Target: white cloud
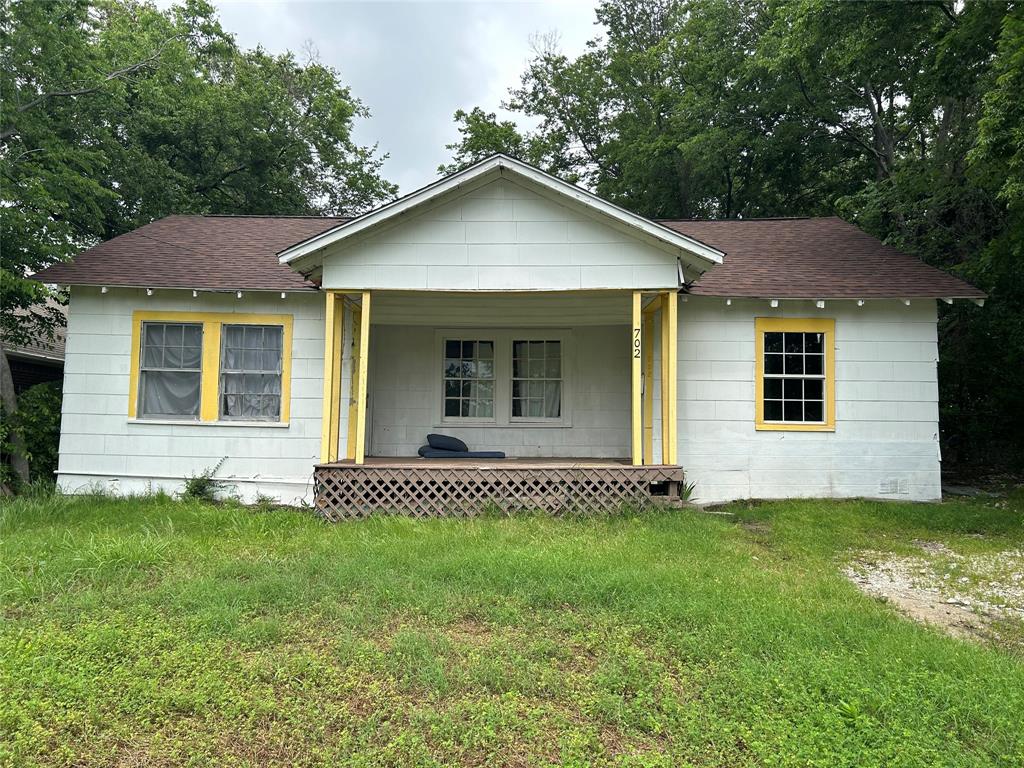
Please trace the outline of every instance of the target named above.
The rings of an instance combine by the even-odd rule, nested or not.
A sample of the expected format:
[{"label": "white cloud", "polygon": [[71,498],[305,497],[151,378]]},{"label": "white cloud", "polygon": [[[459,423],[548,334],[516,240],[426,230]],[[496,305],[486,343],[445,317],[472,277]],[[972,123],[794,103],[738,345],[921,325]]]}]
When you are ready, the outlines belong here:
[{"label": "white cloud", "polygon": [[382,152],[390,153],[383,172],[406,193],[434,179],[437,166],[450,158],[443,146],[458,139],[452,116],[457,109],[478,106],[497,112],[510,87],[516,85],[531,54],[530,35],[552,31],[559,33],[562,48],[568,55],[583,52],[585,42],[599,32],[594,25],[593,0],[570,2],[250,2],[221,0],[216,2],[223,26],[245,47],[260,45],[275,53],[291,50],[300,56],[308,40],[316,47],[323,62],[338,69],[344,82],[371,109],[372,117],[357,124],[355,136],[360,143],[378,143]]}]

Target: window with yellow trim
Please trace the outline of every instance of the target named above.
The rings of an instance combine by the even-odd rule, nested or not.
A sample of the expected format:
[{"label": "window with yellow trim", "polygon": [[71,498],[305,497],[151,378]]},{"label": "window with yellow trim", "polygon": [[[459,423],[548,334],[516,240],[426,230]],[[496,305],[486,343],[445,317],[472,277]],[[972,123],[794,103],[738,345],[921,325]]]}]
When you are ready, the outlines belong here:
[{"label": "window with yellow trim", "polygon": [[233,313],[206,313],[137,311],[133,316],[132,362],[128,417],[145,420],[174,420],[202,422],[287,422],[289,417],[292,316]]},{"label": "window with yellow trim", "polygon": [[760,318],[755,320],[756,346],[756,425],[759,430],[834,430],[834,319]]}]

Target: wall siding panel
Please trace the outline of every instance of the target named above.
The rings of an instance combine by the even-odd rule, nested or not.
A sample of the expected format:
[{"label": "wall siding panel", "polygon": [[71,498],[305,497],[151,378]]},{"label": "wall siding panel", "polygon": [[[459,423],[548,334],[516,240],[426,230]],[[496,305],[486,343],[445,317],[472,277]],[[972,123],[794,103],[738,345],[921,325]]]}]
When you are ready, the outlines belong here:
[{"label": "wall siding panel", "polygon": [[[73,289],[69,313],[58,483],[65,491],[74,492],[99,486],[124,492],[143,492],[160,488],[170,491],[180,490],[182,479],[200,472],[227,457],[217,475],[245,499],[252,500],[259,493],[268,493],[288,503],[311,502],[311,468],[319,456],[323,357],[323,295],[290,293],[284,300],[271,293],[247,293],[241,301],[232,294],[202,294],[194,299],[189,291],[157,291],[149,298],[140,290],[113,289],[105,295],[95,288],[82,287]],[[143,309],[154,310],[290,314],[294,315],[291,420],[287,427],[267,427],[129,422],[127,414],[131,352],[132,312]]]},{"label": "wall siding panel", "polygon": [[499,179],[440,203],[380,231],[338,244],[324,255],[323,285],[329,288],[350,289],[481,290],[566,291],[599,288],[673,288],[677,286],[677,256],[670,249],[641,242],[609,226],[573,204],[564,205],[507,179]]},{"label": "wall siding panel", "polygon": [[[628,325],[574,327],[566,357],[572,367],[566,397],[571,409],[572,426],[502,426],[440,424],[440,385],[433,380],[441,372],[436,357],[436,327],[447,327],[426,313],[418,313],[422,325],[375,325],[371,343],[371,422],[370,451],[377,456],[414,456],[429,432],[441,432],[458,437],[477,450],[501,450],[514,457],[544,457],[553,456],[623,458],[629,455],[629,386]],[[498,310],[479,326],[511,327],[501,321],[509,317]],[[565,327],[550,315],[533,318],[532,325]],[[376,307],[385,321],[393,317],[384,299]],[[462,320],[481,319],[468,310]]]},{"label": "wall siding panel", "polygon": [[[679,456],[689,481],[696,483],[695,498],[702,502],[719,502],[733,499],[808,496],[863,496],[931,500],[940,498],[938,435],[936,312],[934,301],[914,301],[909,308],[898,302],[870,302],[859,309],[853,302],[828,302],[823,311],[810,302],[787,302],[773,310],[766,301],[735,301],[727,308],[724,301],[691,296],[680,308],[679,379]],[[836,432],[759,432],[754,429],[754,319],[758,317],[831,317],[836,319]],[[893,479],[898,491],[890,492]]]}]

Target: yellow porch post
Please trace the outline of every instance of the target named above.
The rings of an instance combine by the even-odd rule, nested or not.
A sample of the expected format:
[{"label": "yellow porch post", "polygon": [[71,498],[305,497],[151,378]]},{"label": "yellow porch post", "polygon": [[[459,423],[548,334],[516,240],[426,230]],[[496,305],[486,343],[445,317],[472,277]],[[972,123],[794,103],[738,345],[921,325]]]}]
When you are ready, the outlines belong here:
[{"label": "yellow porch post", "polygon": [[662,362],[661,366],[662,382],[662,461],[666,464],[678,464],[677,414],[678,400],[677,394],[678,390],[677,374],[678,368],[678,295],[674,290],[663,294],[662,325]]},{"label": "yellow porch post", "polygon": [[642,349],[643,345],[642,312],[642,294],[639,290],[632,293],[632,323],[630,345],[631,367],[631,460],[633,465],[642,465],[643,461],[642,386]]},{"label": "yellow porch post", "polygon": [[643,465],[650,465],[654,463],[653,450],[654,360],[654,315],[659,307],[660,296],[652,301],[643,309],[643,336],[642,340],[643,364]]},{"label": "yellow porch post", "polygon": [[342,331],[342,318],[337,293],[328,291],[325,296],[325,339],[323,377],[322,430],[321,439],[321,463],[326,463],[337,459],[338,447],[341,345]]},{"label": "yellow porch post", "polygon": [[367,388],[369,353],[370,311],[371,297],[370,291],[364,291],[361,298],[359,354],[357,378],[358,384],[358,397],[356,413],[356,426],[354,460],[357,465],[365,463],[365,447]]}]

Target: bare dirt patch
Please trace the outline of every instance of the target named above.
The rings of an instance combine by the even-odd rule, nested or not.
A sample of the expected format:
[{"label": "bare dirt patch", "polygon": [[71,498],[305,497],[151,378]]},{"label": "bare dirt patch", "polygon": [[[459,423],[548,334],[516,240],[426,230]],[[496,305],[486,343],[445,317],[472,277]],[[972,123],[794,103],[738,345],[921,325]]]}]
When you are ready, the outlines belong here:
[{"label": "bare dirt patch", "polygon": [[934,626],[951,635],[974,639],[994,639],[996,624],[1008,622],[1024,624],[1024,549],[980,554],[960,554],[942,542],[914,541],[922,554],[909,556],[875,551],[859,551],[843,573],[864,593],[886,600],[911,619]]}]

